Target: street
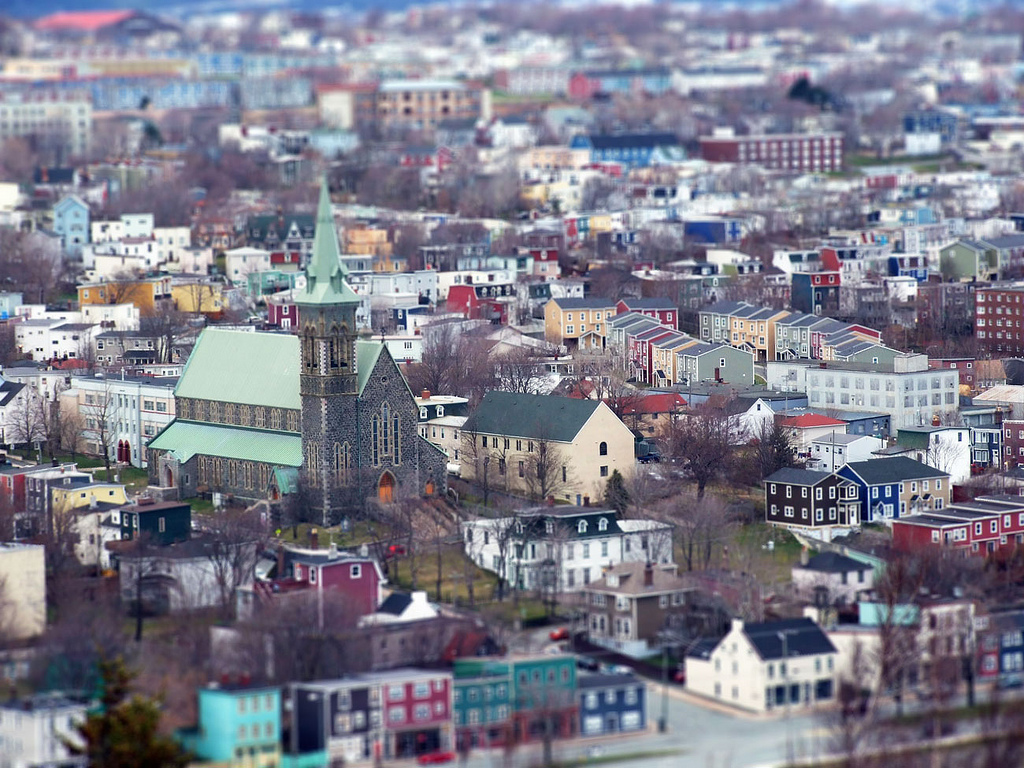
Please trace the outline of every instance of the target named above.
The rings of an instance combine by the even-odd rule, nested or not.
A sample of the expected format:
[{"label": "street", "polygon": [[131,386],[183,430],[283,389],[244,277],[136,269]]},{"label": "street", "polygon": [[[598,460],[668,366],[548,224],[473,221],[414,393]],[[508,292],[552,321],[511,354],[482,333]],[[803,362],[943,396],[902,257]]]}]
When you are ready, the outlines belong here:
[{"label": "street", "polygon": [[[819,715],[803,712],[769,718],[721,712],[684,700],[678,691],[671,689],[668,701],[667,733],[659,734],[654,729],[661,712],[662,698],[660,685],[649,685],[647,707],[651,730],[639,735],[576,740],[554,743],[555,761],[570,761],[586,757],[591,747],[599,746],[603,765],[660,768],[749,768],[779,764],[789,757],[809,757],[826,753],[830,738]],[[517,751],[510,763],[506,763],[502,751],[475,751],[466,764],[471,768],[503,768],[507,765],[523,768],[537,764],[540,754],[539,744]],[[638,753],[665,752],[679,750],[675,753],[637,759]],[[608,761],[613,755],[623,755],[622,762]]]}]

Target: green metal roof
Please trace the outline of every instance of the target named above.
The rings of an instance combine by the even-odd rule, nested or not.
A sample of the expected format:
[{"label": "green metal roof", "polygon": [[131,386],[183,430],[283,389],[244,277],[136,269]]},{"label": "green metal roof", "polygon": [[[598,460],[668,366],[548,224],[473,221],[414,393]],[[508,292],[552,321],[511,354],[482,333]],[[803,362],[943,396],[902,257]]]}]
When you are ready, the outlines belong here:
[{"label": "green metal roof", "polygon": [[477,409],[463,426],[463,431],[566,442],[571,442],[600,405],[600,401],[544,395],[531,395],[493,391],[486,393]]},{"label": "green metal roof", "polygon": [[239,404],[285,408],[298,410],[302,406],[299,392],[300,352],[298,337],[288,334],[255,333],[207,328],[201,334],[191,354],[175,389],[175,397],[223,401]]},{"label": "green metal roof", "polygon": [[311,259],[306,271],[307,281],[305,289],[297,292],[295,299],[297,305],[323,305],[356,304],[361,301],[346,281],[346,269],[340,259],[340,250],[337,237],[328,189],[324,179],[321,189],[316,220],[316,228]]},{"label": "green metal roof", "polygon": [[176,458],[183,463],[198,455],[244,460],[294,467],[301,466],[302,458],[301,438],[298,434],[252,429],[179,420],[175,420],[148,444],[151,449],[171,451]]},{"label": "green metal roof", "polygon": [[361,394],[378,359],[381,353],[384,348],[384,344],[369,340],[361,339],[356,341],[356,367],[358,379],[358,392]]}]

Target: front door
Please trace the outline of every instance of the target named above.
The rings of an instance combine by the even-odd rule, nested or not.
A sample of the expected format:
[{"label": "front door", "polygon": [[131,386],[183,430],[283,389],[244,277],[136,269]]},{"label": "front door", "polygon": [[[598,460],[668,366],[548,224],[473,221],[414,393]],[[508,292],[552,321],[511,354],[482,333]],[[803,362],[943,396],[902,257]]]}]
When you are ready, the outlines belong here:
[{"label": "front door", "polygon": [[394,478],[390,472],[384,472],[380,478],[378,490],[378,498],[383,503],[391,503],[394,499]]}]

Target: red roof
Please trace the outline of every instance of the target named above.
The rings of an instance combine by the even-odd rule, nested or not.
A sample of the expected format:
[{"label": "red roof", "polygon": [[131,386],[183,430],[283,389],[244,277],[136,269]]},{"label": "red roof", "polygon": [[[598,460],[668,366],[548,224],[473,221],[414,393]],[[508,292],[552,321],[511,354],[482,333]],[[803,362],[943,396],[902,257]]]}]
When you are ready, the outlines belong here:
[{"label": "red roof", "polygon": [[74,30],[90,32],[115,24],[136,14],[134,10],[97,10],[95,11],[67,11],[54,13],[37,20],[35,24],[36,28],[42,30]]},{"label": "red roof", "polygon": [[686,407],[686,400],[676,393],[657,393],[645,396],[636,403],[623,409],[624,414],[648,414],[669,413],[677,411],[681,407]]},{"label": "red roof", "polygon": [[807,428],[814,427],[837,426],[846,425],[847,422],[822,415],[809,413],[793,417],[789,417],[782,420],[783,425],[788,427]]}]

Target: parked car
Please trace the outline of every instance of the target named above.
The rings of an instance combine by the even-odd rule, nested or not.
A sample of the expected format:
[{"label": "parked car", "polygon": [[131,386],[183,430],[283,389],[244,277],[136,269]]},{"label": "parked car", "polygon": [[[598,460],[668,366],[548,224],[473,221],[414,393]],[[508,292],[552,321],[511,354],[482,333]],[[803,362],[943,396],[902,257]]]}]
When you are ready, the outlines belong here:
[{"label": "parked car", "polygon": [[600,665],[597,660],[587,656],[577,656],[576,663],[578,668],[588,671],[597,671],[600,669]]},{"label": "parked car", "polygon": [[549,639],[554,642],[569,639],[570,635],[569,630],[564,627],[553,629],[549,634]]},{"label": "parked car", "polygon": [[628,666],[620,664],[605,664],[601,666],[601,671],[607,674],[618,675],[632,674],[633,670]]},{"label": "parked car", "polygon": [[676,683],[681,684],[685,684],[686,680],[686,672],[684,668],[676,669],[672,676],[672,680]]},{"label": "parked car", "polygon": [[434,752],[421,755],[417,758],[417,762],[422,765],[437,764],[441,764],[450,762],[454,760],[456,756],[454,752],[447,751],[445,752]]},{"label": "parked car", "polygon": [[662,458],[660,454],[656,451],[651,451],[646,454],[637,458],[637,461],[642,464],[660,463]]}]

